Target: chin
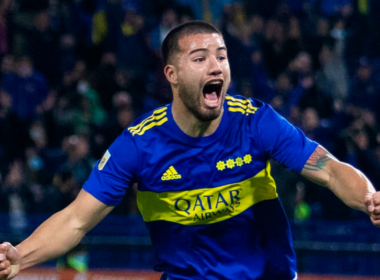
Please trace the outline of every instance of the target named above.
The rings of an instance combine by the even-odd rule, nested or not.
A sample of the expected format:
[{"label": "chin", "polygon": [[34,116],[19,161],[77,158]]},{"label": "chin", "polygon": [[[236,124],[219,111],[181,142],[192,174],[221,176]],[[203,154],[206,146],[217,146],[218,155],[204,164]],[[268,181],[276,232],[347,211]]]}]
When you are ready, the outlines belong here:
[{"label": "chin", "polygon": [[203,112],[198,112],[195,114],[194,114],[197,118],[199,120],[203,122],[210,122],[216,119],[221,115],[222,110],[221,106],[220,108],[211,109],[207,109]]}]

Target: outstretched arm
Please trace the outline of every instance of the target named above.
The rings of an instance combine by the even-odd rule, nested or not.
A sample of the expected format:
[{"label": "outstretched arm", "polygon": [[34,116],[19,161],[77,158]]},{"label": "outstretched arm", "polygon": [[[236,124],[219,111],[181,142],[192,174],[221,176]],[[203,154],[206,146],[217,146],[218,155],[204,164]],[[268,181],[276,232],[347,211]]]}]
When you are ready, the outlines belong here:
[{"label": "outstretched arm", "polygon": [[34,233],[14,248],[8,243],[4,243],[0,245],[0,279],[12,279],[20,270],[57,257],[67,252],[76,246],[85,234],[103,219],[113,208],[113,206],[107,206],[95,198],[85,190],[81,190],[76,199],[66,208],[52,216],[38,227]]},{"label": "outstretched arm", "polygon": [[371,183],[364,174],[350,165],[339,161],[326,150],[322,146],[318,146],[311,156],[309,158],[301,172],[304,177],[319,185],[327,187],[339,198],[347,205],[350,207],[370,214],[371,220],[374,225],[380,226],[380,192],[377,192]]}]

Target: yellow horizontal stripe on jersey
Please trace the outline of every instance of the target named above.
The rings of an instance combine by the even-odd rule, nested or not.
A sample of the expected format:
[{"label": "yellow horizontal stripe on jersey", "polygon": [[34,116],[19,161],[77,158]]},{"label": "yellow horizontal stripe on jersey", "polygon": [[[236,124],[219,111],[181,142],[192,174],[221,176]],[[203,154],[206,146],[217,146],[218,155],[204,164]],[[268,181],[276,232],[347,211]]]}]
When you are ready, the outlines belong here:
[{"label": "yellow horizontal stripe on jersey", "polygon": [[130,128],[128,130],[133,134],[131,135],[139,134],[140,136],[140,132],[144,130],[145,131],[144,129],[152,123],[155,123],[153,122],[158,121],[165,117],[166,118],[167,113],[165,112],[160,115],[157,116],[153,115],[145,120],[143,125],[138,128],[134,129]]},{"label": "yellow horizontal stripe on jersey", "polygon": [[259,108],[252,106],[251,100],[247,99],[243,99],[235,98],[230,96],[226,96],[227,103],[232,105],[236,105],[239,106],[239,104],[244,105],[242,106],[247,106],[247,104],[249,108],[257,110]]},{"label": "yellow horizontal stripe on jersey", "polygon": [[140,129],[149,122],[152,121],[160,119],[168,114],[165,112],[161,113],[163,114],[157,115],[154,114],[147,118],[142,122],[138,125],[127,129],[131,132],[136,132],[140,130],[142,130]]},{"label": "yellow horizontal stripe on jersey", "polygon": [[239,214],[261,201],[274,199],[278,197],[275,182],[273,178],[270,174],[270,164],[268,161],[266,167],[255,176],[244,181],[213,188],[198,189],[194,190],[166,192],[159,193],[147,191],[138,191],[137,196],[137,201],[139,209],[145,222],[160,221],[167,221],[184,225],[199,225],[210,224],[226,220]]},{"label": "yellow horizontal stripe on jersey", "polygon": [[242,108],[247,109],[247,108],[252,110],[256,110],[258,109],[257,107],[253,107],[251,103],[245,104],[239,103],[241,102],[227,101],[227,104],[231,106],[237,106]]},{"label": "yellow horizontal stripe on jersey", "polygon": [[[166,112],[163,111],[166,111],[167,109],[167,107],[162,107],[164,108],[159,109],[155,111],[154,111],[152,115],[148,117],[139,124],[135,126],[129,128],[127,129],[131,132],[134,132],[139,130],[148,122],[153,120],[157,120],[161,118],[166,115]],[[162,111],[163,113],[161,115],[157,115],[161,113]]]},{"label": "yellow horizontal stripe on jersey", "polygon": [[249,99],[243,99],[235,98],[231,96],[226,96],[226,100],[233,100],[231,101],[239,102],[243,104],[248,104],[248,103],[250,104],[251,103]]},{"label": "yellow horizontal stripe on jersey", "polygon": [[228,111],[235,112],[241,112],[243,114],[247,113],[246,112],[244,109],[240,108],[229,107],[228,110]]},{"label": "yellow horizontal stripe on jersey", "polygon": [[167,120],[168,122],[168,118],[166,117],[163,119],[162,119],[159,121],[152,122],[142,128],[141,131],[137,132],[132,132],[133,137],[135,134],[139,135],[143,135],[147,129],[148,130],[152,128],[152,127],[159,126],[166,122]]},{"label": "yellow horizontal stripe on jersey", "polygon": [[239,102],[229,101],[227,101],[227,104],[231,106],[238,106],[244,108],[248,107],[247,106],[246,104],[243,104]]}]

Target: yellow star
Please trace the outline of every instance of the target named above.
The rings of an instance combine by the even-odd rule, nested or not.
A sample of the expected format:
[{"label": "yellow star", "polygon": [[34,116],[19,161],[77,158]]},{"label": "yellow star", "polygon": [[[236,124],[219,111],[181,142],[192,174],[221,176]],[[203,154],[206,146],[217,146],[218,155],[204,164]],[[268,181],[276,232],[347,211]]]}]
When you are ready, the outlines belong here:
[{"label": "yellow star", "polygon": [[244,163],[248,164],[251,163],[252,159],[252,156],[250,154],[246,154],[248,155],[245,155],[243,161],[244,159]]},{"label": "yellow star", "polygon": [[240,167],[241,166],[243,165],[243,161],[241,157],[236,158],[236,162],[235,160],[236,165]]},{"label": "yellow star", "polygon": [[216,166],[219,171],[221,171],[225,169],[225,163],[223,161],[219,161]]},{"label": "yellow star", "polygon": [[229,159],[228,161],[227,159],[227,167],[231,169],[235,167],[235,163],[233,159]]}]

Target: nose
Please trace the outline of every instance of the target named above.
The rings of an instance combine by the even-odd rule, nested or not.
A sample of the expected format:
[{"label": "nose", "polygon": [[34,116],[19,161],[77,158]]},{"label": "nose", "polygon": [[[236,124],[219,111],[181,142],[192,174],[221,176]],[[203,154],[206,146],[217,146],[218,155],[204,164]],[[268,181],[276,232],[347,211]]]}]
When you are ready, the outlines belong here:
[{"label": "nose", "polygon": [[218,75],[222,73],[222,68],[220,64],[221,63],[217,57],[211,57],[209,61],[209,74],[212,75]]}]

